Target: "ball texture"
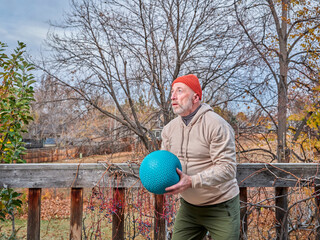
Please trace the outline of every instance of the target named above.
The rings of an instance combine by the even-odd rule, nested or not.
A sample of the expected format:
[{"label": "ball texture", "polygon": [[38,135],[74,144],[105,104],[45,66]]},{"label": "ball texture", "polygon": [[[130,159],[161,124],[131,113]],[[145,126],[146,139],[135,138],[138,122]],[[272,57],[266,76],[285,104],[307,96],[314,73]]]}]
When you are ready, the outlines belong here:
[{"label": "ball texture", "polygon": [[168,151],[164,150],[160,150],[149,153],[143,160],[140,166],[139,173],[140,179],[144,187],[150,192],[157,194],[163,194],[167,191],[164,189],[175,184],[179,182],[180,179],[178,173],[176,172],[176,168],[182,170],[181,164],[178,158],[172,153]]}]

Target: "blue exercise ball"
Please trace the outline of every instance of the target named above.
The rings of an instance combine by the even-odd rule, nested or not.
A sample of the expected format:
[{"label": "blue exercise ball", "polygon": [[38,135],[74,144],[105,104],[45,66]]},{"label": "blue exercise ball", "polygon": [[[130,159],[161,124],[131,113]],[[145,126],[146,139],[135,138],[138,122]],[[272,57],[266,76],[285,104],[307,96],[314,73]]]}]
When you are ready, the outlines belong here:
[{"label": "blue exercise ball", "polygon": [[140,166],[139,173],[140,179],[144,187],[150,192],[157,194],[163,194],[167,191],[164,189],[175,184],[179,182],[180,179],[178,173],[176,172],[176,168],[182,170],[181,164],[177,156],[170,152],[165,150],[159,150],[149,153],[143,160]]}]

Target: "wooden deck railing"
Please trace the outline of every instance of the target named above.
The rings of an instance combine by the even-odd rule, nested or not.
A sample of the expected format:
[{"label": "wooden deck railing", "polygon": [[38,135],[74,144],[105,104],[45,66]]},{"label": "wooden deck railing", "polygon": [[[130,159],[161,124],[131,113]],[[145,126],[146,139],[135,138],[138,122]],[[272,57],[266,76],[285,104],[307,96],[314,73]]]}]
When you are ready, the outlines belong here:
[{"label": "wooden deck railing", "polygon": [[[110,185],[110,179],[112,180],[111,184],[113,188],[117,189],[117,193],[116,197],[124,201],[124,189],[130,187],[141,187],[138,176],[139,174],[139,166],[135,164],[129,164],[83,163],[81,164],[0,164],[0,188],[8,187],[13,188],[29,188],[28,213],[27,239],[37,240],[40,239],[40,226],[41,188],[71,188],[70,239],[81,239],[83,202],[83,188],[90,188],[106,182]],[[240,188],[241,209],[242,233],[247,231],[246,205],[247,199],[247,187],[301,187],[306,186],[314,188],[315,192],[319,195],[320,185],[320,165],[311,163],[305,164],[288,164],[280,163],[274,164],[252,163],[239,164],[237,170],[237,178]],[[163,195],[155,195],[155,221],[154,240],[163,240],[166,238],[165,229],[165,220],[156,214],[163,211]],[[113,218],[113,239],[124,239],[124,209],[118,209],[117,216]],[[320,234],[318,231],[316,239],[320,239]]]}]

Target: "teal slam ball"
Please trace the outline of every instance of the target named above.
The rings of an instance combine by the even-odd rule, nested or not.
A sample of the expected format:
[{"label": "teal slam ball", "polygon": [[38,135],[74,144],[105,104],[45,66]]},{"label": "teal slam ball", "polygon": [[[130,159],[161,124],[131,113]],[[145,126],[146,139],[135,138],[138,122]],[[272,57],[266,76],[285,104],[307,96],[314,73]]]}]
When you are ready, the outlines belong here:
[{"label": "teal slam ball", "polygon": [[175,184],[179,182],[180,179],[178,173],[176,172],[176,168],[182,170],[181,164],[177,156],[170,152],[165,150],[159,150],[149,153],[143,160],[140,166],[139,173],[140,179],[142,184],[149,192],[157,194],[163,194],[167,191],[164,189]]}]

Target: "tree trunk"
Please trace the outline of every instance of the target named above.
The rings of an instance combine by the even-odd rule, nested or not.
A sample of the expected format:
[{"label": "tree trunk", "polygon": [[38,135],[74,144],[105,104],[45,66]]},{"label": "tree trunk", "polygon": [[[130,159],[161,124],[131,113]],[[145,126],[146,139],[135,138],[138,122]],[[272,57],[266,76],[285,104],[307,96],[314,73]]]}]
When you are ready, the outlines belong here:
[{"label": "tree trunk", "polygon": [[[287,24],[286,20],[288,16],[288,0],[282,0],[282,6],[281,27],[279,33],[279,42],[280,54],[279,58],[280,74],[278,82],[278,126],[277,137],[278,141],[277,148],[277,152],[278,162],[283,163],[289,162],[289,157],[287,149],[286,139],[287,125],[287,85],[288,63],[287,36]],[[276,210],[276,218],[277,222],[276,229],[277,235],[276,240],[284,240],[288,239],[288,225],[287,218],[288,200],[287,198],[288,188],[275,188],[275,192],[276,198],[275,202],[277,207]]]}]

